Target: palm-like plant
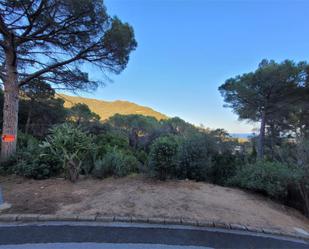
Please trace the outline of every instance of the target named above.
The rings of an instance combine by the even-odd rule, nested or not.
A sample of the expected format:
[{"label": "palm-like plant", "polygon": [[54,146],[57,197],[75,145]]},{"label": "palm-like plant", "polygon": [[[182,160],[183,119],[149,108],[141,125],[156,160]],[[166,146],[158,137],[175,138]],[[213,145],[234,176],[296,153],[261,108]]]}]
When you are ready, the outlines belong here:
[{"label": "palm-like plant", "polygon": [[73,182],[75,182],[78,178],[81,166],[87,155],[92,151],[94,147],[92,141],[92,137],[73,125],[71,124],[65,123],[54,127],[51,130],[51,134],[47,136],[45,140],[41,145],[41,147],[45,148],[47,152],[57,157],[61,160],[65,174],[65,177]]}]

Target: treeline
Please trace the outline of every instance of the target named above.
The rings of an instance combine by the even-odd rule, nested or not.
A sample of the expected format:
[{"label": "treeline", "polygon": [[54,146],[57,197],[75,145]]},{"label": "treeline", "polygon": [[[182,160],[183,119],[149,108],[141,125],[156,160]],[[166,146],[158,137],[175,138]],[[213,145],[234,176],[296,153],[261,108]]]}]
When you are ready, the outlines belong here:
[{"label": "treeline", "polygon": [[255,72],[250,73],[227,80],[220,88],[225,100],[241,118],[260,123],[260,134],[251,138],[248,142],[240,143],[222,129],[210,130],[196,127],[178,118],[172,118],[159,121],[152,117],[137,115],[116,115],[102,123],[98,115],[90,111],[86,105],[78,104],[69,109],[63,108],[63,100],[55,98],[55,93],[47,83],[32,83],[21,91],[21,105],[19,118],[20,128],[16,155],[1,165],[1,174],[14,174],[39,179],[57,176],[62,176],[74,182],[81,175],[87,175],[99,178],[125,176],[134,172],[162,180],[171,179],[187,179],[210,182],[215,184],[238,187],[257,192],[296,208],[309,216],[309,164],[308,89],[308,64],[288,61],[279,64],[272,61],[263,61]]},{"label": "treeline", "polygon": [[260,123],[259,135],[257,143],[257,154],[259,159],[281,159],[277,152],[277,149],[285,144],[288,137],[293,141],[309,138],[309,65],[305,62],[296,63],[292,61],[288,60],[278,63],[272,60],[262,60],[257,70],[228,79],[219,89],[226,103],[226,106],[232,108],[235,113],[239,116],[239,119]]},{"label": "treeline", "polygon": [[258,67],[255,71],[251,72],[228,79],[219,89],[228,107],[232,108],[234,112],[238,115],[240,120],[246,120],[252,122],[258,122],[260,127],[258,136],[251,139],[252,145],[252,157],[257,158],[255,163],[251,164],[244,164],[237,172],[236,177],[232,180],[232,184],[245,188],[261,192],[278,199],[282,200],[286,203],[297,207],[309,216],[309,65],[305,62],[296,63],[290,60],[286,60],[280,63],[270,60],[262,60]]},{"label": "treeline", "polygon": [[2,173],[8,174],[13,173],[18,175],[40,179],[61,175],[73,181],[77,181],[79,174],[90,175],[101,178],[112,176],[123,176],[133,173],[142,173],[162,180],[171,178],[201,180],[224,184],[227,178],[232,175],[240,158],[240,152],[235,151],[236,146],[245,147],[236,140],[231,138],[224,130],[207,130],[196,127],[178,118],[172,118],[159,121],[152,117],[137,115],[116,115],[102,123],[98,115],[90,111],[87,105],[78,104],[69,109],[63,108],[63,100],[56,98],[55,93],[46,82],[33,82],[21,91],[21,99],[19,115],[19,128],[17,154],[7,162],[1,164]]}]

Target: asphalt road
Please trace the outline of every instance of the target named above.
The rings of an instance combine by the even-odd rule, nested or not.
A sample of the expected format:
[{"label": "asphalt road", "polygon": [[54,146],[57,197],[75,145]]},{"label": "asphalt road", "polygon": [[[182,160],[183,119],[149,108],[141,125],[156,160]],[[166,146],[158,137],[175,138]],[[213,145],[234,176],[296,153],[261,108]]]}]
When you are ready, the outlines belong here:
[{"label": "asphalt road", "polygon": [[[115,223],[111,224],[105,223],[100,224],[96,223],[40,223],[36,224],[0,225],[0,249],[33,249],[40,248],[44,249],[63,248],[74,248],[79,249],[83,248],[104,249],[144,248],[155,249],[171,248],[196,249],[200,247],[205,248],[244,248],[248,249],[255,248],[286,248],[309,249],[309,244],[304,241],[275,236],[269,236],[246,232],[237,232],[229,230],[178,226],[169,226],[142,224],[131,224]],[[80,243],[78,246],[73,243]]]},{"label": "asphalt road", "polygon": [[100,243],[54,243],[50,244],[36,244],[14,245],[10,245],[0,246],[1,249],[91,249],[145,249],[203,249],[207,248],[208,249],[213,249],[211,248],[206,247],[186,246],[177,246],[167,245],[145,244],[120,244]]}]

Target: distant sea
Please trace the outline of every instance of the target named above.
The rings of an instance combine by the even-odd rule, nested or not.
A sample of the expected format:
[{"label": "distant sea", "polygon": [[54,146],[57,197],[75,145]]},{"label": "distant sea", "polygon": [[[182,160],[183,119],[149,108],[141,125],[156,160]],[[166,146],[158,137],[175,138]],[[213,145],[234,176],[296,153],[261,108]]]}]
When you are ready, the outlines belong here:
[{"label": "distant sea", "polygon": [[230,135],[234,138],[247,138],[253,135],[251,134],[253,133],[230,133]]}]

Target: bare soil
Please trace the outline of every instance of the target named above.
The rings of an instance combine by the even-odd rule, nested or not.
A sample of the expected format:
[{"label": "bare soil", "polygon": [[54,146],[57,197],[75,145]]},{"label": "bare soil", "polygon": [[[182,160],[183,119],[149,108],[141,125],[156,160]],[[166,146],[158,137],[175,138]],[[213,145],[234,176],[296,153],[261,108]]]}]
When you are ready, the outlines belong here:
[{"label": "bare soil", "polygon": [[31,180],[18,177],[0,177],[0,185],[3,190],[5,200],[13,205],[7,213],[70,214],[87,215],[98,214],[124,216],[181,218],[219,221],[228,223],[243,224],[254,227],[275,228],[288,232],[295,232],[295,228],[300,228],[309,231],[309,220],[296,210],[274,202],[262,196],[238,189],[223,187],[206,183],[182,180],[164,182],[152,180],[141,176],[130,176],[123,178],[110,178],[102,180],[89,178],[82,179],[74,184],[61,178],[42,180]]}]

